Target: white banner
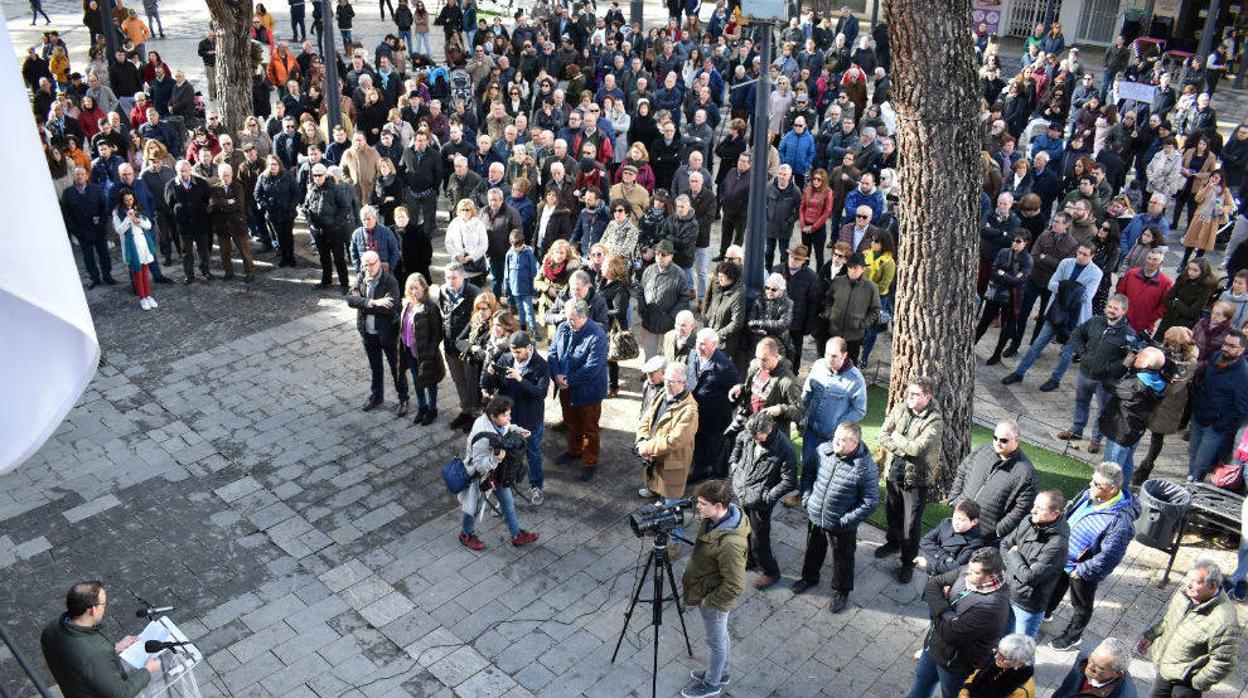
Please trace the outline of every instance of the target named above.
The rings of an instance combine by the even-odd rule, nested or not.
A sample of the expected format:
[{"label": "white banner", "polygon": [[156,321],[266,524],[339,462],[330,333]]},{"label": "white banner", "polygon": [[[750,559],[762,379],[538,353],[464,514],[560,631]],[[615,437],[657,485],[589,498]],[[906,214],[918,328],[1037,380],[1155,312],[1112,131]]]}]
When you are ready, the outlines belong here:
[{"label": "white banner", "polygon": [[[0,238],[0,366],[0,473],[12,469],[32,455],[57,428],[93,377],[99,360],[98,342],[60,210],[8,32],[0,30],[0,123],[6,124],[9,174],[0,190],[0,209],[6,214]],[[0,8],[0,21],[8,21]]]},{"label": "white banner", "polygon": [[1119,99],[1133,100],[1141,102],[1145,104],[1151,104],[1156,90],[1155,86],[1144,83],[1130,82],[1120,80],[1117,84],[1116,94]]}]

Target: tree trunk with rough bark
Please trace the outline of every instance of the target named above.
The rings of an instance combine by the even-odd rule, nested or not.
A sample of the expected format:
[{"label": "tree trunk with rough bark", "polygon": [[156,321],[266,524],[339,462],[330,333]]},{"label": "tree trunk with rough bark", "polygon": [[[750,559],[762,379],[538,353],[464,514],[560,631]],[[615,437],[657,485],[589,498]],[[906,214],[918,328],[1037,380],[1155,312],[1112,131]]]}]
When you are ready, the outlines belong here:
[{"label": "tree trunk with rough bark", "polygon": [[932,379],[945,422],[941,464],[936,473],[937,490],[947,492],[960,461],[970,448],[974,383],[973,322],[978,246],[977,222],[981,182],[978,119],[979,109],[970,26],[971,0],[888,0],[883,7],[893,54],[892,97],[898,116],[898,143],[901,185],[899,242],[889,406],[903,401],[907,381],[914,375]]},{"label": "tree trunk with rough bark", "polygon": [[217,52],[215,72],[217,103],[223,122],[232,134],[242,129],[244,120],[254,113],[252,93],[252,79],[254,67],[252,42],[250,36],[251,21],[253,14],[252,0],[206,0],[212,19],[213,28],[217,36]]}]

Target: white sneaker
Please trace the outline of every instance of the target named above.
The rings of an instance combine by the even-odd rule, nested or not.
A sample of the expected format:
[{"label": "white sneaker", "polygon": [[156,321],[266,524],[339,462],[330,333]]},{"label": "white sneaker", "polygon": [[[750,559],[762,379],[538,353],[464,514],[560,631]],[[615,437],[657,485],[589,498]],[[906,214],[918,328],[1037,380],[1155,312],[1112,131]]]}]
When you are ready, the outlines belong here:
[{"label": "white sneaker", "polygon": [[146,311],[151,309],[149,304],[147,298],[139,298],[139,305],[141,309]]},{"label": "white sneaker", "polygon": [[157,302],[155,298],[149,296],[147,299],[150,309],[155,309],[159,307]]}]

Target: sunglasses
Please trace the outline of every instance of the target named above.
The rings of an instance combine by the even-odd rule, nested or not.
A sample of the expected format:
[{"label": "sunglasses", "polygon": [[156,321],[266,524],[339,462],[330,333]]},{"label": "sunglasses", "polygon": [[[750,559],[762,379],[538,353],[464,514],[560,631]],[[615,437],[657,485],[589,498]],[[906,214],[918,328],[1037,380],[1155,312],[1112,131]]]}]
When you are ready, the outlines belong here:
[{"label": "sunglasses", "polygon": [[998,437],[994,437],[994,442],[1001,444],[1006,444],[1012,442],[1014,439],[1014,437],[1004,438]]},{"label": "sunglasses", "polygon": [[857,219],[868,219],[871,217],[868,215],[858,214],[854,217]]},{"label": "sunglasses", "polygon": [[766,286],[764,290],[776,292],[780,291],[780,287],[770,286]]},{"label": "sunglasses", "polygon": [[616,213],[627,213],[626,209],[622,208],[615,208],[614,211]]}]

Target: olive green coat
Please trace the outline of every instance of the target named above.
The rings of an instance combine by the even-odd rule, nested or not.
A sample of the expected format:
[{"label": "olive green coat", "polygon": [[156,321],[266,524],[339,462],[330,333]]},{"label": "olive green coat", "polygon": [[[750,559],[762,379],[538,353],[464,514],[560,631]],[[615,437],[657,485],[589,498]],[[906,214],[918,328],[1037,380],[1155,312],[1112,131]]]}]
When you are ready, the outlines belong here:
[{"label": "olive green coat", "polygon": [[739,517],[738,525],[729,531],[721,527],[710,529],[711,521],[703,520],[685,571],[682,578],[686,604],[690,607],[704,605],[727,613],[744,589],[746,576],[747,540],[750,530],[749,521],[735,504],[730,504],[729,516]]},{"label": "olive green coat", "polygon": [[1232,673],[1238,651],[1241,629],[1238,624],[1235,607],[1224,592],[1189,610],[1190,600],[1180,588],[1171,598],[1162,621],[1145,631],[1144,636],[1152,641],[1150,655],[1159,674],[1169,681],[1188,681],[1196,691],[1206,692]]}]

